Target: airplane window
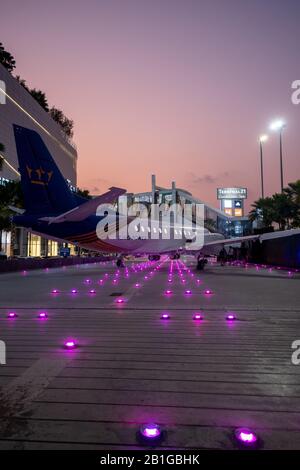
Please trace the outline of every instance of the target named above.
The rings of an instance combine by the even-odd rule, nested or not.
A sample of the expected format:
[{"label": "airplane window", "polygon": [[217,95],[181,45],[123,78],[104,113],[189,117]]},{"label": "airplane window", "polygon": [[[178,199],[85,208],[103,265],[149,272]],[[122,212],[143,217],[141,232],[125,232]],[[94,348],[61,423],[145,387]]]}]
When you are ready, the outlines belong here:
[{"label": "airplane window", "polygon": [[145,230],[143,226],[141,226],[141,227],[142,232],[146,231]]},{"label": "airplane window", "polygon": [[178,233],[176,229],[175,228],[175,233],[177,236]]},{"label": "airplane window", "polygon": [[154,234],[155,233],[157,233],[157,231],[155,227],[153,229]]},{"label": "airplane window", "polygon": [[148,229],[149,234],[151,231],[149,226]]},{"label": "airplane window", "polygon": [[160,227],[159,229],[159,233],[162,233],[162,231]]},{"label": "airplane window", "polygon": [[135,227],[134,227],[136,232],[138,232],[138,226],[136,224]]},{"label": "airplane window", "polygon": [[167,233],[167,229],[165,227],[164,232],[166,235]]}]

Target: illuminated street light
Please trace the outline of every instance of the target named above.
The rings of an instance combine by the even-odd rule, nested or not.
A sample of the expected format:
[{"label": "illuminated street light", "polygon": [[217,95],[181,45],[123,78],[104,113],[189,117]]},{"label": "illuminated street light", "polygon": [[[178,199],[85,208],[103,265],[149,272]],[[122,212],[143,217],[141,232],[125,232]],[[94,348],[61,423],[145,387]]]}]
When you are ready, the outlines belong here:
[{"label": "illuminated street light", "polygon": [[280,119],[273,121],[270,125],[270,130],[277,132],[279,132],[280,155],[280,169],[281,187],[281,192],[283,192],[283,158],[282,139],[282,134],[283,130],[286,126],[285,122],[281,119]]},{"label": "illuminated street light", "polygon": [[259,141],[262,143],[266,142],[268,139],[268,135],[264,134],[260,136]]},{"label": "illuminated street light", "polygon": [[263,143],[265,143],[268,139],[268,135],[264,134],[262,135],[261,135],[259,139],[260,149],[260,161],[261,179],[261,197],[264,198],[264,183],[263,164]]},{"label": "illuminated street light", "polygon": [[277,131],[282,130],[285,126],[285,122],[283,120],[279,119],[274,121],[270,124],[270,130],[273,131]]}]

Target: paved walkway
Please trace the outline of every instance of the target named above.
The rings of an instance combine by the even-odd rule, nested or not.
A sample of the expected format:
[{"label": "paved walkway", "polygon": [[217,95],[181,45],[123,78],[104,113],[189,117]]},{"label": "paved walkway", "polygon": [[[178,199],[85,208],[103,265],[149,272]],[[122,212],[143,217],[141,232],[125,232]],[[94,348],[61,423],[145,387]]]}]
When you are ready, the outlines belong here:
[{"label": "paved walkway", "polygon": [[[194,270],[192,258],[172,262],[163,260],[159,263],[128,263],[127,268],[118,270],[111,263],[0,275],[0,339],[6,342],[7,365],[0,365],[1,400],[0,405],[0,449],[137,449],[136,431],[142,422],[157,422],[167,430],[167,437],[161,448],[192,448],[231,449],[237,447],[231,436],[235,427],[249,426],[259,434],[267,449],[300,449],[300,366],[291,364],[292,342],[300,337],[300,275],[274,269],[210,266],[199,274]],[[67,339],[77,340],[79,348],[68,352],[62,347]],[[238,320],[229,323],[225,317],[231,311]],[[193,320],[194,312],[200,312],[204,320]],[[38,319],[37,314],[47,312],[47,319]],[[167,321],[160,318],[165,311],[171,316]],[[7,318],[8,312],[16,312],[17,318]]]}]

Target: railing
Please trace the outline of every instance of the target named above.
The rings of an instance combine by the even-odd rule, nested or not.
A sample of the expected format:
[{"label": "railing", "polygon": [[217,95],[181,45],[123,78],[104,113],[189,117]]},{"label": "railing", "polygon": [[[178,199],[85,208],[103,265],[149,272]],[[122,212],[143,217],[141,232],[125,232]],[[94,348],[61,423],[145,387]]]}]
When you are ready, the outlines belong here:
[{"label": "railing", "polygon": [[24,271],[37,269],[54,268],[65,266],[96,263],[114,259],[114,256],[107,256],[102,255],[95,257],[81,257],[73,256],[66,258],[57,257],[53,258],[35,258],[17,259],[0,260],[0,273],[10,272],[17,271]]}]

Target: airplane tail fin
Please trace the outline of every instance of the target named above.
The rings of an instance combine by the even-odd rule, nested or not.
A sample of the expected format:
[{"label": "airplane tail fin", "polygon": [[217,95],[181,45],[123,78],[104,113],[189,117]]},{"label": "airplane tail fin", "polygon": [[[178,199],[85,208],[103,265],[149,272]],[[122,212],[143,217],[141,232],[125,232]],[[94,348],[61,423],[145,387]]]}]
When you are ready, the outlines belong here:
[{"label": "airplane tail fin", "polygon": [[19,169],[21,176],[21,182],[25,203],[26,213],[35,214],[58,214],[69,210],[77,205],[70,189],[44,142],[37,132],[14,124],[14,132],[19,163]]}]

